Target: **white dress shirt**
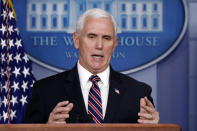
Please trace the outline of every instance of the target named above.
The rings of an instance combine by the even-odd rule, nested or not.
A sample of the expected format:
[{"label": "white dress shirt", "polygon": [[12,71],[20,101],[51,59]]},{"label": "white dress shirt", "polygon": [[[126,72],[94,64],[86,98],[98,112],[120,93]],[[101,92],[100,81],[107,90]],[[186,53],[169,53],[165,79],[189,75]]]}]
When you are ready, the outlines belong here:
[{"label": "white dress shirt", "polygon": [[[91,73],[83,67],[80,65],[79,60],[77,64],[78,71],[80,82],[82,92],[84,101],[85,103],[87,113],[88,111],[88,99],[89,91],[92,85],[92,83],[89,79],[92,74],[93,73]],[[100,77],[101,81],[98,82],[99,87],[101,92],[102,105],[103,115],[103,119],[105,116],[106,110],[108,97],[109,87],[109,76],[110,70],[109,65],[104,71],[96,75]]]}]

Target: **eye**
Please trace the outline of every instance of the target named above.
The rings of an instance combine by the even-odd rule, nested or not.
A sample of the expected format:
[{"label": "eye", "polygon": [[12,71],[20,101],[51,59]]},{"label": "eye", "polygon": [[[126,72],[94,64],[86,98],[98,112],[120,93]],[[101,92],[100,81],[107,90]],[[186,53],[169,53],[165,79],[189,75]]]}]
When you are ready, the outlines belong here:
[{"label": "eye", "polygon": [[104,36],[103,38],[106,40],[111,40],[113,38],[110,36]]},{"label": "eye", "polygon": [[94,34],[90,34],[89,33],[88,38],[95,38],[97,36]]}]

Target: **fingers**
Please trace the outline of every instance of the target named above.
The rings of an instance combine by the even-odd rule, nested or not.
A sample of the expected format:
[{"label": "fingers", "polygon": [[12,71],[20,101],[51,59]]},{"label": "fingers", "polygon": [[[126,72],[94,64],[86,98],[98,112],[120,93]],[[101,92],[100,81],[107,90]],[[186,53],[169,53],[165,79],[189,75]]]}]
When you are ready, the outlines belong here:
[{"label": "fingers", "polygon": [[150,124],[148,123],[152,124],[156,124],[159,123],[159,118],[160,120],[159,115],[159,114],[157,111],[152,114],[148,114],[144,113],[145,114],[141,113],[138,113],[138,114],[140,117],[138,120],[139,123],[146,124]]},{"label": "fingers", "polygon": [[58,103],[55,108],[54,108],[52,112],[55,114],[60,113],[68,113],[72,110],[73,106],[73,104],[68,102],[69,101],[64,101],[59,103]]},{"label": "fingers", "polygon": [[156,110],[154,109],[156,108],[147,106],[143,106],[142,105],[141,110],[144,110],[142,111],[148,113],[152,113]]},{"label": "fingers", "polygon": [[140,106],[146,106],[146,103],[145,98],[141,98],[140,101]]},{"label": "fingers", "polygon": [[138,119],[138,123],[145,124],[157,124],[159,122],[156,120],[144,120]]},{"label": "fingers", "polygon": [[48,120],[47,124],[48,122],[49,124],[54,123],[66,123],[65,119],[69,118],[69,113],[72,109],[73,108],[73,104],[71,103],[68,102],[70,101],[62,101],[64,102],[60,102],[58,103],[50,114]]},{"label": "fingers", "polygon": [[147,99],[149,98],[146,97],[144,98],[146,102],[146,106],[147,105],[152,108],[154,108],[154,107],[151,101]]},{"label": "fingers", "polygon": [[53,115],[53,119],[54,121],[59,120],[61,121],[64,120],[64,122],[66,118],[69,118],[69,114],[55,114],[57,115]]},{"label": "fingers", "polygon": [[143,97],[145,98],[141,98],[140,101],[140,112],[138,114],[139,117],[138,122],[141,123],[158,123],[159,121],[159,114],[156,110],[153,105],[148,99],[147,97]]},{"label": "fingers", "polygon": [[155,109],[153,105],[148,99],[147,97],[143,97],[145,98],[141,98],[140,101],[140,112],[147,112],[148,114],[148,112],[152,113],[156,110]]},{"label": "fingers", "polygon": [[146,106],[146,102],[144,98],[141,98],[140,101],[140,112],[147,112],[143,109],[145,108],[141,108],[145,106]]},{"label": "fingers", "polygon": [[151,114],[145,113],[138,113],[138,117],[139,115],[141,119],[149,119],[149,120],[153,119],[153,116]]}]

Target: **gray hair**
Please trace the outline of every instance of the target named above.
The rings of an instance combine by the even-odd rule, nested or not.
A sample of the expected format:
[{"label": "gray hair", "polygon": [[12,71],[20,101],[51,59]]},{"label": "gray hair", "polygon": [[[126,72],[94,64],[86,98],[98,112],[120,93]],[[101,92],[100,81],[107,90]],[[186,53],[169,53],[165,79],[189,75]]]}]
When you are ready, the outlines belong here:
[{"label": "gray hair", "polygon": [[112,15],[107,12],[104,10],[97,8],[95,8],[93,9],[88,10],[82,14],[79,18],[77,22],[76,29],[77,34],[81,35],[80,34],[80,33],[82,30],[84,26],[85,21],[87,17],[96,18],[106,18],[111,20],[113,24],[114,28],[115,35],[114,33],[115,37],[116,35],[117,28],[116,23]]}]

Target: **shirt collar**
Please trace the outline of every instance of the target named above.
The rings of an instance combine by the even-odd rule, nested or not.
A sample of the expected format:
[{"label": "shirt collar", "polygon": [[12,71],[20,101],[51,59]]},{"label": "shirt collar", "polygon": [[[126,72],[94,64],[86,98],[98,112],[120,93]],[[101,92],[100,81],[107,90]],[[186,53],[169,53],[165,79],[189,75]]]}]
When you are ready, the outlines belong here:
[{"label": "shirt collar", "polygon": [[[80,79],[80,84],[83,86],[85,86],[87,83],[89,79],[89,77],[93,74],[91,73],[82,66],[80,65],[79,60],[77,64],[77,65],[79,77]],[[100,78],[102,83],[106,86],[104,87],[107,87],[109,82],[109,76],[110,70],[109,66],[102,72],[97,74]]]}]

